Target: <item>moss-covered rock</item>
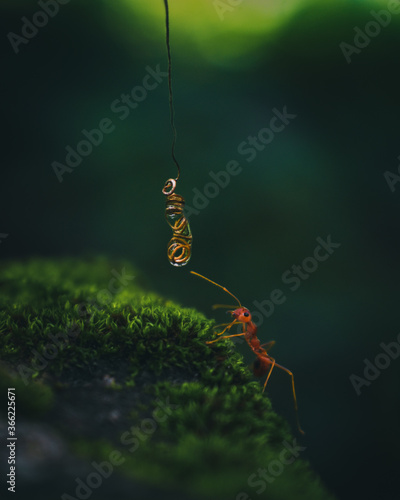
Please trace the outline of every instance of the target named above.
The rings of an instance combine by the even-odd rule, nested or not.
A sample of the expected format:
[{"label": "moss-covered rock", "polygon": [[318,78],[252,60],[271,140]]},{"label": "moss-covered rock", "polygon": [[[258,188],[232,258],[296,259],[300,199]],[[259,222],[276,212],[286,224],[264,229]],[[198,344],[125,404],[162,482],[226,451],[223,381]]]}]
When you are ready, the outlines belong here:
[{"label": "moss-covered rock", "polygon": [[[229,340],[206,346],[214,323],[195,310],[183,308],[141,288],[135,272],[127,262],[112,263],[105,259],[79,260],[37,260],[3,265],[0,322],[0,341],[1,357],[0,388],[15,387],[17,395],[17,432],[20,457],[18,486],[41,498],[88,498],[95,489],[97,498],[107,498],[116,494],[137,499],[152,498],[161,494],[166,498],[232,499],[245,500],[249,498],[327,500],[332,498],[302,459],[299,437],[293,438],[286,423],[272,411],[271,404]],[[37,457],[24,443],[32,439],[32,425],[36,433],[35,445],[44,457],[40,465],[36,465]]]}]

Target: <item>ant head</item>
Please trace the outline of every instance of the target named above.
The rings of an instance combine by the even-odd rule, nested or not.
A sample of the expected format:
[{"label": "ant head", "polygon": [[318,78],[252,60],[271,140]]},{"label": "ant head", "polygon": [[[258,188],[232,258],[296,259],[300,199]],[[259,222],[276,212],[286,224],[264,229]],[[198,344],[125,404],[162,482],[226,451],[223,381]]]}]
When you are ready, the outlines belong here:
[{"label": "ant head", "polygon": [[233,318],[238,321],[246,323],[251,321],[251,315],[250,311],[246,308],[244,307],[240,307],[230,312]]}]

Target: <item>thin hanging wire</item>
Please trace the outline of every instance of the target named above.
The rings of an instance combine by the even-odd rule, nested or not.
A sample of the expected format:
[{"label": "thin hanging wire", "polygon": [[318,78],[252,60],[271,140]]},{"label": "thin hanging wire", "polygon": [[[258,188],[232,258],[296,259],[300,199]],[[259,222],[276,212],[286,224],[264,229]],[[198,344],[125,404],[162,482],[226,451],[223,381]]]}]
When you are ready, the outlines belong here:
[{"label": "thin hanging wire", "polygon": [[176,166],[178,171],[178,176],[174,179],[177,181],[180,176],[180,166],[175,156],[175,147],[177,135],[174,120],[173,92],[172,91],[172,67],[170,46],[169,35],[169,13],[168,0],[164,0],[165,9],[166,17],[166,40],[168,63],[168,79],[169,97],[170,117],[170,121],[173,133],[173,138],[172,142],[171,155],[174,162]]}]

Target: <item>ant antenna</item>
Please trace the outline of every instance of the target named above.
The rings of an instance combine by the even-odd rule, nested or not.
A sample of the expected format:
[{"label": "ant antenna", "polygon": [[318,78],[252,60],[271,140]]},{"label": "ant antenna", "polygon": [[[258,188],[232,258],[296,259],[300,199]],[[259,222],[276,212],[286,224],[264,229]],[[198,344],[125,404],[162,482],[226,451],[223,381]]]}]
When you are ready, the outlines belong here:
[{"label": "ant antenna", "polygon": [[[240,308],[242,306],[238,298],[234,295],[226,288],[211,280],[200,274],[193,271],[190,271],[191,273],[202,278],[207,281],[220,288],[230,295],[238,302]],[[230,307],[232,306],[228,306],[218,305],[218,307]]]}]

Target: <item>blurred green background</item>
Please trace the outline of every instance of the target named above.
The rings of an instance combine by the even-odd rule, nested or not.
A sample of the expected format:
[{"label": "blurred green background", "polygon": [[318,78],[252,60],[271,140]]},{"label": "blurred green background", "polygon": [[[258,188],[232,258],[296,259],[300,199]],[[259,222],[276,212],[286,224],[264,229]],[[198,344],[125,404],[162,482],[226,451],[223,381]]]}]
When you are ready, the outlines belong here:
[{"label": "blurred green background", "polygon": [[[173,60],[173,85],[178,136],[176,153],[182,168],[177,190],[193,208],[196,189],[203,193],[213,173],[221,172],[232,159],[243,168],[199,213],[190,217],[193,234],[193,255],[189,265],[178,270],[167,263],[166,248],[171,233],[164,219],[163,183],[177,172],[170,158],[171,138],[166,77],[122,120],[123,112],[113,112],[112,104],[144,81],[148,66],[167,71],[163,0],[88,0],[61,5],[58,13],[15,53],[8,33],[21,34],[23,15],[30,20],[40,9],[36,1],[2,1],[0,8],[2,43],[2,214],[0,255],[2,259],[66,255],[80,256],[98,254],[128,258],[143,274],[149,288],[188,306],[197,308],[223,323],[224,312],[211,312],[210,305],[227,300],[223,292],[188,274],[191,268],[228,287],[251,310],[279,287],[287,299],[260,325],[259,338],[278,341],[272,355],[295,373],[301,421],[306,433],[306,456],[327,485],[340,498],[398,498],[394,484],[398,461],[399,361],[395,361],[358,397],[348,377],[363,374],[365,357],[372,361],[382,350],[379,344],[393,341],[398,334],[399,219],[400,187],[392,192],[383,173],[397,173],[399,150],[399,79],[400,14],[392,14],[390,22],[347,62],[340,43],[354,44],[355,26],[363,30],[374,18],[370,12],[388,8],[389,2],[347,1],[257,0],[238,2],[203,0],[170,0],[171,48]],[[66,146],[74,148],[83,138],[82,129],[93,130],[105,118],[111,119],[115,129],[60,183],[51,165],[54,161],[65,163]],[[342,245],[293,292],[281,279],[284,272],[313,254],[317,237],[327,238]],[[269,125],[274,109],[284,109],[297,117],[248,163],[237,146]],[[294,423],[290,385],[284,374],[274,373],[268,388],[275,410]],[[252,362],[247,346],[238,342],[238,349]]]}]

